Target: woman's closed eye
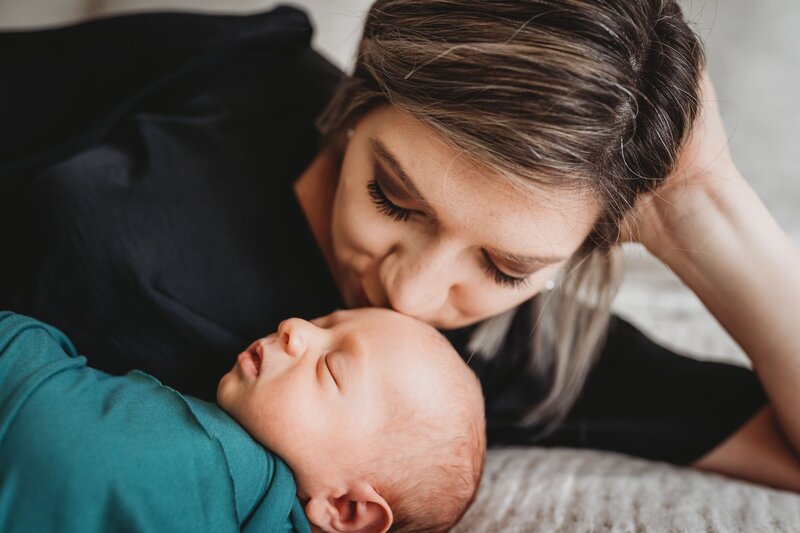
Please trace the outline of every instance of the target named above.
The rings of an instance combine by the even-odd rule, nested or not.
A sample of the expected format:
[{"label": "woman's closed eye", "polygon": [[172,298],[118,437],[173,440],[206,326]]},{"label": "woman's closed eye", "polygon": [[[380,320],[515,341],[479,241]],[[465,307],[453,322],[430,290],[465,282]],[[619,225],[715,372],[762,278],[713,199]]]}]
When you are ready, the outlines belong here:
[{"label": "woman's closed eye", "polygon": [[399,206],[390,200],[382,188],[376,180],[370,180],[367,185],[368,193],[380,212],[399,222],[407,221],[415,211]]},{"label": "woman's closed eye", "polygon": [[520,288],[526,285],[530,278],[530,274],[525,276],[514,276],[506,273],[496,266],[489,255],[486,251],[482,251],[482,255],[484,272],[498,284],[502,286],[513,288]]}]

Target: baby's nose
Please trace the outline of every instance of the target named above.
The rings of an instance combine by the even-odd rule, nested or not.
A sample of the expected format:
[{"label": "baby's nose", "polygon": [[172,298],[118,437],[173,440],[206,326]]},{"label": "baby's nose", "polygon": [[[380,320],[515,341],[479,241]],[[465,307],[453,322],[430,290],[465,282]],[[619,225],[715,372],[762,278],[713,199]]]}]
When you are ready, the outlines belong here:
[{"label": "baby's nose", "polygon": [[300,357],[304,355],[307,350],[313,334],[312,329],[316,327],[304,320],[297,318],[292,318],[282,321],[278,328],[279,337],[285,351],[289,355],[295,357]]}]

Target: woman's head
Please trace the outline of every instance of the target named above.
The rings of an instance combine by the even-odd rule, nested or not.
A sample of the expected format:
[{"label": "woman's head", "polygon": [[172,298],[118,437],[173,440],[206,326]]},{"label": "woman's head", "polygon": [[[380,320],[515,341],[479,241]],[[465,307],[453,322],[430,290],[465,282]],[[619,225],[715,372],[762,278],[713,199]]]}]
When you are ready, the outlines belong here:
[{"label": "woman's head", "polygon": [[[343,157],[333,221],[334,246],[348,303],[357,304],[362,287],[370,303],[390,306],[442,327],[464,326],[508,309],[538,292],[570,255],[608,249],[618,239],[620,223],[638,193],[651,189],[667,176],[696,110],[696,90],[702,50],[673,0],[646,0],[618,2],[595,0],[556,0],[532,1],[378,0],[369,12],[354,75],[345,80],[320,122],[324,134]],[[503,260],[490,249],[522,256],[553,256],[563,258],[554,265]],[[402,181],[401,167],[431,206],[425,206]],[[386,198],[415,211],[409,215],[393,208]],[[521,287],[515,279],[533,273]]]},{"label": "woman's head", "polygon": [[[581,384],[602,339],[607,320],[611,269],[608,252],[618,240],[623,219],[640,193],[653,189],[668,176],[695,116],[703,50],[674,0],[512,0],[487,2],[479,0],[378,0],[369,11],[354,73],[342,83],[318,124],[329,146],[342,160],[332,214],[333,271],[349,305],[386,305],[444,328],[463,326],[509,310],[538,293],[549,279],[557,276],[560,290],[533,301],[540,319],[533,349],[536,369],[552,374],[554,386],[542,412],[563,411]],[[489,357],[498,346],[498,331],[510,322],[507,315],[482,323],[472,345]],[[599,305],[587,308],[574,297],[592,281]],[[501,252],[530,257],[555,257],[556,262],[517,261]],[[416,192],[402,179],[401,167],[417,188]]]},{"label": "woman's head", "polygon": [[350,305],[391,307],[441,328],[452,328],[483,320],[531,298],[557,271],[582,244],[596,217],[596,201],[583,191],[554,191],[525,189],[481,166],[452,147],[428,126],[391,105],[372,110],[356,124],[344,155],[332,216],[332,242],[344,295]]}]

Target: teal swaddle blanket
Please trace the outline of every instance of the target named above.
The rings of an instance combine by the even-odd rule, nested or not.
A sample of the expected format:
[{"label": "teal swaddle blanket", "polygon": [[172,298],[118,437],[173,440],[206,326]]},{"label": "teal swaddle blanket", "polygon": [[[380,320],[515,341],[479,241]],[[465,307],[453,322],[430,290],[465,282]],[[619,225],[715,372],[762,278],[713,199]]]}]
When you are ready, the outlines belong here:
[{"label": "teal swaddle blanket", "polygon": [[309,525],[296,495],[296,486],[291,472],[281,460],[254,441],[234,420],[214,405],[182,395],[141,371],[115,377],[86,366],[86,358],[79,356],[70,341],[59,330],[24,316],[0,311],[0,531],[7,532],[193,531],[230,531],[309,532]]}]

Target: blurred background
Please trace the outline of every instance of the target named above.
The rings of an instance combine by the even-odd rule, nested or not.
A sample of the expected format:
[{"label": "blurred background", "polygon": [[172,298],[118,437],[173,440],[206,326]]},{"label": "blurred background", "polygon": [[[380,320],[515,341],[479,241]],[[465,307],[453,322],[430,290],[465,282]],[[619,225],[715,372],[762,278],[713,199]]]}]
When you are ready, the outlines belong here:
[{"label": "blurred background", "polygon": [[[798,167],[800,160],[800,21],[800,1],[790,0],[683,0],[684,11],[707,47],[708,66],[716,87],[734,156],[740,169],[796,244],[800,244],[800,183]],[[161,10],[199,11],[221,13],[245,13],[264,10],[280,4],[291,4],[307,10],[315,30],[314,47],[344,71],[351,68],[363,21],[371,0],[298,0],[287,2],[251,0],[0,0],[0,29],[29,29],[67,24],[88,18],[121,13]],[[670,272],[638,246],[628,246],[625,250],[627,273],[622,289],[615,302],[615,310],[638,325],[657,341],[673,349],[702,358],[730,360],[747,365],[746,357],[691,292]],[[742,260],[759,270],[759,260],[742,249]]]}]

